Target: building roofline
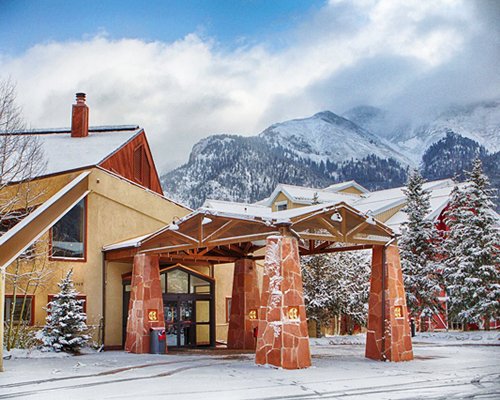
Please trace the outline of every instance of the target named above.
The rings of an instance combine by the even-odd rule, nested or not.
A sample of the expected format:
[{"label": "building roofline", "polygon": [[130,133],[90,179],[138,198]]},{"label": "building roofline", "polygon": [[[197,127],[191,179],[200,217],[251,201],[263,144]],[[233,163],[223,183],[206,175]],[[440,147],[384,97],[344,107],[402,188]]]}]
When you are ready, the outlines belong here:
[{"label": "building roofline", "polygon": [[[63,127],[65,128],[50,128],[30,129],[18,131],[0,131],[0,135],[39,135],[60,134],[64,134],[71,133],[71,128]],[[138,125],[108,125],[104,126],[93,126],[88,128],[89,132],[95,132],[93,133],[102,132],[125,131],[130,131],[134,130],[141,129]]]}]

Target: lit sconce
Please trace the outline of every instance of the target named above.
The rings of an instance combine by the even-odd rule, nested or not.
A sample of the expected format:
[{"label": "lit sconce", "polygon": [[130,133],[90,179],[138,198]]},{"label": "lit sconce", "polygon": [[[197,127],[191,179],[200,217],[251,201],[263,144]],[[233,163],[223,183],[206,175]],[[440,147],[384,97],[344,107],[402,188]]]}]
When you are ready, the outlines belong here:
[{"label": "lit sconce", "polygon": [[330,218],[333,222],[342,222],[342,215],[341,217],[340,213],[337,212],[333,214],[332,215]]}]

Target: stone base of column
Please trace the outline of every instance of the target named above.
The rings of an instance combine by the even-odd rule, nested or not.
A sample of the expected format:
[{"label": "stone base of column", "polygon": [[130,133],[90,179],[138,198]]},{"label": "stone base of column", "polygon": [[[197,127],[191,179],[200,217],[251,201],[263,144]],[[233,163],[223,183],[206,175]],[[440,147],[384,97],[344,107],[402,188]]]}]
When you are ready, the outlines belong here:
[{"label": "stone base of column", "polygon": [[290,236],[274,236],[267,239],[265,262],[265,272],[262,290],[257,343],[256,350],[256,364],[265,365],[270,365],[287,369],[297,369],[311,366],[311,360],[307,322],[303,295],[302,278],[297,240]]},{"label": "stone base of column", "polygon": [[255,350],[255,343],[254,330],[258,325],[258,311],[260,303],[260,299],[257,281],[257,277],[255,261],[248,259],[240,259],[235,262],[231,307],[228,335],[228,348],[232,349]]},{"label": "stone base of column", "polygon": [[[387,249],[382,246],[374,246],[372,256],[372,269],[370,290],[368,323],[365,356],[374,360],[391,361],[408,361],[413,359],[413,355],[410,328],[406,303],[406,297],[403,282],[399,253],[397,245],[390,245]],[[385,288],[382,283],[384,251],[386,264],[385,279]]]},{"label": "stone base of column", "polygon": [[149,353],[150,349],[150,328],[155,327],[165,327],[163,308],[163,301],[159,270],[159,261],[158,256],[152,256],[141,254],[135,256],[134,259],[131,283],[131,291],[127,324],[125,350],[132,353]]}]

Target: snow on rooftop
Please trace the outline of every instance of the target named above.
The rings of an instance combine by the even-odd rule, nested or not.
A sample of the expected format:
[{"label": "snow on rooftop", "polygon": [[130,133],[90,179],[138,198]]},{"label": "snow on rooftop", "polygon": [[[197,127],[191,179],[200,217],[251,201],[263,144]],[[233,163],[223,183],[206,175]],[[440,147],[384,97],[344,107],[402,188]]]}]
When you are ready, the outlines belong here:
[{"label": "snow on rooftop", "polygon": [[216,211],[239,214],[245,214],[257,216],[264,216],[268,215],[271,210],[270,207],[265,206],[256,204],[239,203],[235,202],[216,200],[207,199],[204,203],[202,207],[208,209]]},{"label": "snow on rooftop", "polygon": [[339,183],[333,184],[321,190],[335,192],[343,190],[350,187],[353,187],[357,189],[363,193],[369,193],[369,190],[365,188],[359,184],[354,180],[350,180],[350,181],[341,182]]},{"label": "snow on rooftop", "polygon": [[138,247],[140,244],[140,242],[151,235],[151,233],[144,235],[133,238],[105,246],[103,246],[103,250],[106,251],[119,249],[123,248],[134,247]]},{"label": "snow on rooftop", "polygon": [[45,170],[39,172],[37,176],[47,175],[97,165],[102,161],[121,147],[140,132],[142,129],[137,126],[131,125],[123,125],[119,126],[95,127],[89,128],[89,134],[87,137],[77,138],[71,136],[69,128],[51,129],[40,129],[16,134],[25,134],[37,136],[43,150],[45,159],[47,163]]}]

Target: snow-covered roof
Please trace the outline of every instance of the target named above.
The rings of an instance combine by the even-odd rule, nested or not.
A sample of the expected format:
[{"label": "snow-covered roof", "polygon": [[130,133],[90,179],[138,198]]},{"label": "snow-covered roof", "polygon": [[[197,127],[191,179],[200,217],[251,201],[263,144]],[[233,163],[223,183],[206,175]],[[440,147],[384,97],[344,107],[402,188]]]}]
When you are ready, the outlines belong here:
[{"label": "snow-covered roof", "polygon": [[360,196],[353,194],[338,192],[328,191],[324,189],[311,188],[299,186],[283,184],[279,184],[270,196],[264,200],[255,204],[269,206],[270,207],[280,192],[284,193],[292,202],[299,204],[310,205],[314,199],[321,203],[326,203],[345,202],[349,204],[353,203]]},{"label": "snow-covered roof", "polygon": [[358,183],[354,180],[349,181],[333,184],[321,190],[332,192],[336,192],[344,190],[352,187],[358,190],[363,193],[370,193],[370,191]]},{"label": "snow-covered roof", "polygon": [[[431,212],[425,218],[434,221],[436,220],[447,205],[450,199],[451,193],[455,185],[450,179],[452,185],[447,186],[439,185],[435,185],[436,189],[430,189],[430,197],[429,199]],[[406,213],[402,211],[399,211],[385,222],[396,234],[400,233],[401,224],[407,221],[407,217]],[[462,187],[467,183],[461,183],[457,186]],[[432,184],[434,182],[428,182],[428,184]]]},{"label": "snow-covered roof", "polygon": [[208,209],[216,211],[233,213],[238,214],[245,214],[257,216],[266,216],[271,212],[271,208],[263,205],[255,204],[241,203],[226,201],[207,199],[204,203],[202,207]]},{"label": "snow-covered roof", "polygon": [[46,168],[37,175],[39,176],[48,175],[97,165],[124,145],[143,130],[135,125],[121,125],[117,126],[106,126],[90,127],[88,137],[71,137],[71,128],[42,129],[32,130],[25,132],[17,132],[14,134],[36,136],[43,150],[44,156],[47,163]]},{"label": "snow-covered roof", "polygon": [[112,244],[104,246],[103,249],[105,251],[120,249],[122,248],[137,247],[139,246],[141,241],[151,235],[151,233],[144,235],[122,241]]}]

